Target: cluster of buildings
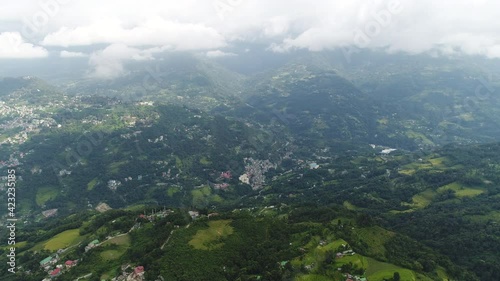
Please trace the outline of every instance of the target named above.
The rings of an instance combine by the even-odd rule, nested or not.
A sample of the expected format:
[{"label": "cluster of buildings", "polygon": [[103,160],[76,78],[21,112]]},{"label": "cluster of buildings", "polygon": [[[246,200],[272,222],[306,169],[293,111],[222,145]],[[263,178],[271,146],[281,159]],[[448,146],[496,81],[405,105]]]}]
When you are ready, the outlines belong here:
[{"label": "cluster of buildings", "polygon": [[160,219],[165,217],[173,213],[174,211],[169,209],[165,209],[161,211],[152,211],[150,215],[140,214],[139,217],[140,218],[149,220],[151,222],[157,219]]},{"label": "cluster of buildings", "polygon": [[266,177],[265,178],[265,173],[272,169],[276,169],[277,165],[272,163],[268,160],[256,160],[252,158],[244,158],[246,166],[245,169],[245,173],[239,177],[239,180],[244,183],[251,185],[253,190],[259,190],[264,186]]},{"label": "cluster of buildings", "polygon": [[44,259],[39,263],[42,268],[49,274],[49,278],[46,278],[42,280],[45,281],[50,281],[51,279],[60,275],[66,270],[67,270],[77,265],[78,261],[79,260],[68,260],[64,262],[64,265],[59,263],[60,259],[58,254],[55,254]]},{"label": "cluster of buildings", "polygon": [[366,277],[359,276],[348,274],[347,273],[344,277],[347,279],[344,281],[368,281]]},{"label": "cluster of buildings", "polygon": [[11,130],[15,129],[17,130],[21,129],[21,131],[0,141],[0,144],[21,144],[27,141],[31,133],[36,133],[40,131],[42,127],[52,127],[58,125],[53,118],[41,118],[39,112],[43,112],[43,106],[32,106],[15,104],[15,106],[11,106],[2,101],[0,104],[0,116],[12,117],[11,119],[3,122],[0,126],[0,132],[4,130]]},{"label": "cluster of buildings", "polygon": [[85,252],[86,252],[98,246],[100,242],[98,242],[100,241],[96,239],[92,241],[85,247]]},{"label": "cluster of buildings", "polygon": [[117,180],[109,180],[107,184],[108,188],[114,191],[121,185],[121,182]]},{"label": "cluster of buildings", "polygon": [[118,276],[110,280],[115,281],[144,281],[145,279],[144,275],[145,271],[143,266],[138,266],[132,269],[132,267],[128,264],[126,265],[122,265],[121,269],[122,273]]}]

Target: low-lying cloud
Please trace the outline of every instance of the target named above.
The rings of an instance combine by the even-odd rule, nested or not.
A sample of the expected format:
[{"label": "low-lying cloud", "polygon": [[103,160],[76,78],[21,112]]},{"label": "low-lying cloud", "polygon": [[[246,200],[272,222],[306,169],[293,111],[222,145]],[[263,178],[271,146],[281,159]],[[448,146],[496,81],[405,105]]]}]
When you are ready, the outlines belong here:
[{"label": "low-lying cloud", "polygon": [[[5,19],[4,24],[0,19],[1,42],[10,42],[13,34],[19,44],[0,46],[0,58],[26,58],[47,56],[50,50],[73,47],[87,47],[100,50],[89,56],[89,62],[96,75],[123,72],[123,59],[110,52],[119,46],[124,50],[133,50],[136,55],[151,58],[158,52],[181,51],[203,51],[210,57],[233,55],[235,51],[231,46],[257,42],[265,45],[270,52],[291,52],[298,50],[320,51],[341,48],[369,48],[385,49],[389,52],[401,51],[415,54],[427,52],[451,54],[482,55],[491,58],[500,58],[500,3],[492,0],[444,0],[440,1],[422,0],[317,0],[312,2],[304,0],[212,0],[158,1],[150,0],[68,1],[50,0],[59,5],[46,8],[36,0],[26,0],[22,4],[9,3],[9,11],[0,10],[0,18]],[[26,27],[26,18],[31,21],[30,25],[38,34],[22,34]],[[37,25],[33,21],[34,15],[45,15]],[[60,57],[71,58],[76,54],[60,52]],[[97,58],[108,62],[108,68],[97,62]]]}]

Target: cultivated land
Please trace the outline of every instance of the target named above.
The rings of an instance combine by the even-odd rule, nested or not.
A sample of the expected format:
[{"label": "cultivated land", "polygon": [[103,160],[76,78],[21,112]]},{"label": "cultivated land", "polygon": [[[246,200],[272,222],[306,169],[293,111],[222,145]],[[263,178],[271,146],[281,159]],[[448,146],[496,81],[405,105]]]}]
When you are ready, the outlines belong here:
[{"label": "cultivated land", "polygon": [[218,221],[212,221],[208,222],[209,229],[199,230],[189,242],[189,245],[193,246],[195,249],[206,250],[212,250],[221,247],[224,243],[219,240],[230,235],[233,233],[233,228],[230,226],[231,220],[220,220]]},{"label": "cultivated land", "polygon": [[49,240],[36,245],[33,249],[37,248],[41,248],[52,251],[55,251],[59,249],[63,249],[73,245],[75,245],[84,240],[86,238],[79,235],[79,229],[71,229],[73,230],[68,230],[60,233],[55,236]]}]

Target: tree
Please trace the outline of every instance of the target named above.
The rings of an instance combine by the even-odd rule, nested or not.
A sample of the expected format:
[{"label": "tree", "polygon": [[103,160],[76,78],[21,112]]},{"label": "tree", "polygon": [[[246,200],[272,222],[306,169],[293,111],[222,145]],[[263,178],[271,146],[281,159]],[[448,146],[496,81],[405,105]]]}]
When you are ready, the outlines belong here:
[{"label": "tree", "polygon": [[400,274],[399,272],[395,272],[393,276],[393,281],[400,281],[401,279]]}]

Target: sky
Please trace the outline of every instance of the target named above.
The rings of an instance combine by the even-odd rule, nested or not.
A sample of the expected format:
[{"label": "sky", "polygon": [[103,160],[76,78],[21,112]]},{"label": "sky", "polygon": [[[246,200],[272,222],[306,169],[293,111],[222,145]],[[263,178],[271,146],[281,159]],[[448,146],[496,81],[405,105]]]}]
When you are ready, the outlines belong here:
[{"label": "sky", "polygon": [[14,59],[35,60],[55,58],[69,60],[87,60],[90,77],[112,78],[124,72],[124,63],[128,61],[141,61],[152,60],[163,53],[179,51],[190,51],[203,54],[210,58],[239,55],[232,46],[258,43],[269,52],[286,53],[302,50],[314,52],[341,49],[346,55],[361,49],[381,49],[387,52],[404,52],[412,54],[430,53],[440,55],[479,55],[489,58],[500,58],[500,2],[491,0],[314,0],[140,0],[20,0],[16,1],[3,1],[0,5],[0,62]]}]

